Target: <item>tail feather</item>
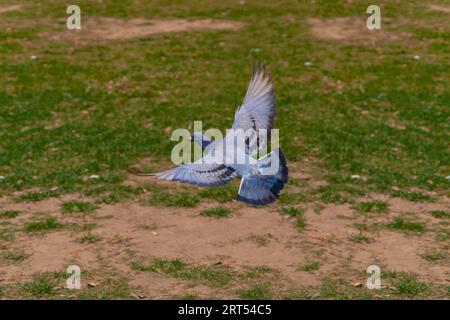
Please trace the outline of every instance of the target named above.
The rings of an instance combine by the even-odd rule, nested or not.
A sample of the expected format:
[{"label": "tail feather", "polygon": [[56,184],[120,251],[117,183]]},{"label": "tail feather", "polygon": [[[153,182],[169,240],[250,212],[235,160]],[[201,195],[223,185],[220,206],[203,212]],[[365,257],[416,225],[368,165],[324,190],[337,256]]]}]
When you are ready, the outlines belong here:
[{"label": "tail feather", "polygon": [[[258,160],[258,165],[261,174],[243,177],[241,183],[238,194],[237,199],[246,203],[254,205],[265,205],[274,202],[279,197],[281,192],[288,180],[288,169],[286,160],[280,149],[276,149],[264,157]],[[266,174],[275,160],[278,162],[278,168],[275,174]]]}]

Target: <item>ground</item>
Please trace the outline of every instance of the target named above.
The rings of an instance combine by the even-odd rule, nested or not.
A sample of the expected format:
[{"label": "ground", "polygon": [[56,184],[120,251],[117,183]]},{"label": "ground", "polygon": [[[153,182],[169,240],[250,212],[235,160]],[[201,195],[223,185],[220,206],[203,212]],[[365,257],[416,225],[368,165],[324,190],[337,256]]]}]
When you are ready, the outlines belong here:
[{"label": "ground", "polygon": [[[450,6],[443,1],[379,1],[382,14],[382,30],[365,29],[367,1],[358,1],[104,1],[78,1],[82,17],[82,30],[65,30],[66,6],[59,1],[7,1],[1,3],[0,8],[0,298],[30,299],[231,299],[448,299],[450,292],[449,109]],[[278,125],[282,147],[289,161],[290,181],[278,202],[266,207],[254,207],[235,201],[239,181],[225,187],[205,189],[130,175],[126,170],[129,166],[150,173],[170,168],[171,133],[174,128],[189,128],[194,120],[203,120],[204,128],[228,128],[243,97],[254,60],[270,63],[277,80]],[[66,290],[66,268],[72,264],[81,267],[81,290]],[[381,289],[369,290],[366,285],[368,266],[377,264],[381,271]]]}]

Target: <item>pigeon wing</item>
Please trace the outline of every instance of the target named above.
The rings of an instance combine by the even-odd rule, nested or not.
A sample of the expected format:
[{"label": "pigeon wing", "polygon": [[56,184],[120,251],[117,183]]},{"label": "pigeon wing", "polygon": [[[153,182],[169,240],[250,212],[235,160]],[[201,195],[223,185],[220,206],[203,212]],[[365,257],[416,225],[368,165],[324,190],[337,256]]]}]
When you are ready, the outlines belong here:
[{"label": "pigeon wing", "polygon": [[193,163],[185,164],[169,170],[156,174],[156,177],[160,179],[167,180],[178,181],[204,187],[210,187],[221,186],[226,184],[235,177],[237,176],[237,172],[231,167],[224,164],[216,163],[209,164],[205,160],[205,158],[202,158]]},{"label": "pigeon wing", "polygon": [[[242,105],[238,109],[235,115],[235,120],[233,125],[233,129],[243,129],[244,132],[252,128],[257,134],[260,129],[267,129],[267,139],[270,139],[270,131],[274,126],[274,120],[276,113],[276,107],[274,85],[274,81],[270,76],[270,70],[266,70],[265,65],[258,64],[253,67],[252,76]],[[254,154],[256,150],[262,150],[266,146],[267,142],[264,138],[261,142],[259,138],[253,145],[247,141],[247,152],[250,154]]]}]

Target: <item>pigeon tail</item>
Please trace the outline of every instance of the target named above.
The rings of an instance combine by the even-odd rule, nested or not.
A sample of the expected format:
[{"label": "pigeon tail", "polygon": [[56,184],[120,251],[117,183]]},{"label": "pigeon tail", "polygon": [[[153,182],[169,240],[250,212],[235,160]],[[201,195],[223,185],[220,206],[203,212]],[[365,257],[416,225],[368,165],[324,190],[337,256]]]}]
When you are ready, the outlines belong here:
[{"label": "pigeon tail", "polygon": [[[242,179],[237,198],[237,200],[254,205],[265,205],[274,202],[279,197],[281,192],[288,180],[288,169],[286,159],[280,149],[276,149],[267,155],[259,159],[258,160],[258,167],[261,174],[257,174],[244,177]],[[279,165],[275,174],[264,174],[273,170],[272,165]]]}]

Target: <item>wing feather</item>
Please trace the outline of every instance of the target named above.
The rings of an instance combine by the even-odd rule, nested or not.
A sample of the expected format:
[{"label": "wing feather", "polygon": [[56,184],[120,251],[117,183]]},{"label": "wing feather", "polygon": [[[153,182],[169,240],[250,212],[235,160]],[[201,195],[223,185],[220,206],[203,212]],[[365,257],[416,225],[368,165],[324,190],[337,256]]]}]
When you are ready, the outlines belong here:
[{"label": "wing feather", "polygon": [[274,121],[276,114],[276,106],[274,85],[274,81],[270,75],[270,70],[266,70],[266,66],[259,63],[253,67],[252,74],[244,100],[242,104],[238,109],[235,115],[235,120],[233,125],[233,129],[243,129],[245,131],[252,129],[257,133],[262,129],[267,130],[267,139],[257,139],[255,144],[249,144],[247,147],[249,154],[253,154],[258,150],[264,149],[270,136],[270,131],[274,126]]}]

